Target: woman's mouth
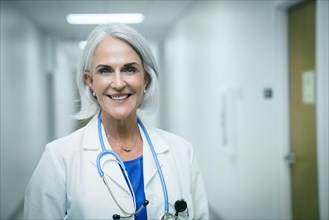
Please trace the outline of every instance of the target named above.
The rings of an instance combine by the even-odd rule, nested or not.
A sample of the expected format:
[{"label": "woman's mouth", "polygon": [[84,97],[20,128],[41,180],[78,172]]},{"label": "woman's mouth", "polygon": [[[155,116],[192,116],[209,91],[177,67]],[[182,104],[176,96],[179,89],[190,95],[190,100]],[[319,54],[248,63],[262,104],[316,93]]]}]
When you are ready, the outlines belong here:
[{"label": "woman's mouth", "polygon": [[117,101],[121,101],[127,99],[130,95],[131,94],[128,94],[124,95],[109,95],[109,99],[110,98],[113,100]]}]

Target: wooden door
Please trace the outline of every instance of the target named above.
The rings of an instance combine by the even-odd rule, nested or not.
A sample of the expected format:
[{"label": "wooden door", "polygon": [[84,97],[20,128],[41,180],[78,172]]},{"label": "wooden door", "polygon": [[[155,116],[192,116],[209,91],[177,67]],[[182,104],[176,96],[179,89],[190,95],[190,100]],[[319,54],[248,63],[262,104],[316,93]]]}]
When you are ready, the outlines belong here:
[{"label": "wooden door", "polygon": [[291,150],[295,159],[291,161],[292,195],[292,207],[293,219],[319,219],[318,191],[317,174],[316,143],[316,119],[315,114],[316,110],[315,95],[315,79],[316,75],[315,66],[315,1],[306,1],[289,9],[288,15],[289,29],[289,53],[290,95],[290,118],[291,140]]}]

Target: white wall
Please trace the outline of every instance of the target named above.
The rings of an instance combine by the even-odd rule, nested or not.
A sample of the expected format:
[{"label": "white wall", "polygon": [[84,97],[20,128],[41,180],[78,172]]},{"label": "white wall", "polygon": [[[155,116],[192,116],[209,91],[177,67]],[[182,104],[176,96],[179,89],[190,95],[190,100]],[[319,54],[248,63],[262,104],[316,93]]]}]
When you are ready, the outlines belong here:
[{"label": "white wall", "polygon": [[[179,134],[192,142],[195,147],[205,179],[211,209],[216,218],[231,219],[291,219],[289,168],[282,158],[289,152],[288,61],[286,9],[299,1],[198,1],[170,31],[165,42],[165,68],[162,78],[163,83],[162,124],[165,129]],[[328,1],[317,1],[317,136],[320,215],[322,219],[328,219],[328,69]],[[273,89],[273,99],[265,99],[262,92],[266,88]]]},{"label": "white wall", "polygon": [[1,155],[1,219],[10,219],[22,217],[23,199],[26,186],[38,162],[47,142],[72,132],[76,127],[76,123],[71,117],[75,110],[73,100],[76,99],[74,80],[77,54],[79,53],[77,44],[62,42],[53,37],[46,34],[18,8],[11,1],[1,1],[1,47]]},{"label": "white wall", "polygon": [[[285,101],[282,97],[287,96],[283,89],[283,77],[277,64],[279,60],[277,47],[280,46],[277,37],[277,13],[272,1],[199,1],[173,28],[168,35],[165,48],[166,68],[163,75],[165,87],[162,92],[166,98],[163,106],[166,120],[165,128],[186,138],[194,145],[200,162],[206,184],[210,205],[216,216],[225,219],[290,219],[289,197],[286,193],[289,183],[287,179],[288,168],[283,159],[288,150],[286,142],[287,125],[285,112],[287,108]],[[265,99],[263,93],[264,88],[271,88],[273,92],[273,98]],[[223,106],[223,97],[230,101]]]},{"label": "white wall", "polygon": [[56,59],[56,63],[54,67],[54,113],[55,134],[54,139],[56,139],[67,135],[77,128],[77,122],[72,116],[77,112],[78,102],[78,97],[77,88],[75,80],[76,74],[76,70],[78,63],[78,59],[80,55],[81,51],[78,46],[77,42],[58,41],[56,45],[55,53]]},{"label": "white wall", "polygon": [[42,53],[43,41],[42,33],[16,8],[9,1],[1,2],[1,106],[1,219],[14,217],[17,211],[22,205],[25,188],[43,150],[44,145],[48,140],[49,135],[48,131],[47,122],[48,111],[46,103],[46,76],[44,70]]}]

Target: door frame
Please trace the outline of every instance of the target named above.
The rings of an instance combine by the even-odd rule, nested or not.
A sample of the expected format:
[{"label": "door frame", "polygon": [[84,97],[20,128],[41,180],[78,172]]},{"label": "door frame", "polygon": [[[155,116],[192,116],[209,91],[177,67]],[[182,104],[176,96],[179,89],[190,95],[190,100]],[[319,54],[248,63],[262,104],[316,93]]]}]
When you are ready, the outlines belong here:
[{"label": "door frame", "polygon": [[[317,161],[319,208],[320,219],[329,219],[328,200],[329,191],[328,186],[329,173],[328,175],[328,156],[329,138],[327,134],[329,133],[328,123],[322,123],[328,121],[329,101],[328,102],[329,87],[328,83],[329,79],[329,70],[328,65],[329,55],[328,51],[329,47],[328,38],[329,38],[328,29],[329,24],[328,17],[328,7],[329,3],[326,1],[320,1],[316,0],[316,16],[315,21],[316,28],[315,32],[316,36],[316,54],[315,67],[317,76],[316,79],[316,102],[317,106],[316,111],[316,139]],[[290,152],[290,143],[289,88],[289,67],[288,22],[288,9],[293,6],[303,2],[303,0],[296,0],[288,1],[282,0],[275,3],[275,12],[274,16],[276,36],[275,37],[276,41],[274,44],[276,47],[276,58],[275,62],[276,66],[275,70],[279,75],[278,97],[281,102],[282,110],[280,113],[282,128],[282,141],[279,148],[282,159],[279,163],[281,172],[280,175],[281,197],[280,207],[282,219],[292,219],[292,204],[290,168],[283,160],[284,156]]]},{"label": "door frame", "polygon": [[280,187],[281,185],[280,196],[281,199],[280,204],[280,215],[282,219],[292,219],[292,205],[291,170],[289,165],[285,162],[284,157],[291,151],[290,144],[291,146],[290,127],[290,104],[289,94],[290,96],[289,87],[289,53],[288,30],[288,9],[293,6],[302,2],[302,0],[286,1],[282,0],[275,3],[275,32],[276,60],[274,61],[276,65],[275,71],[279,74],[278,95],[281,102],[282,110],[280,113],[282,127],[281,132],[282,138],[279,149],[279,155],[281,155],[282,160],[279,161],[280,171]]},{"label": "door frame", "polygon": [[316,101],[317,105],[316,114],[316,127],[317,133],[316,137],[317,145],[318,177],[319,209],[320,219],[329,219],[329,191],[328,187],[329,183],[329,139],[328,135],[329,131],[329,118],[328,114],[329,110],[329,102],[328,98],[329,94],[329,69],[328,65],[329,55],[329,1],[318,1],[316,3],[316,46],[316,75],[317,73],[316,82],[316,95],[317,93]]}]

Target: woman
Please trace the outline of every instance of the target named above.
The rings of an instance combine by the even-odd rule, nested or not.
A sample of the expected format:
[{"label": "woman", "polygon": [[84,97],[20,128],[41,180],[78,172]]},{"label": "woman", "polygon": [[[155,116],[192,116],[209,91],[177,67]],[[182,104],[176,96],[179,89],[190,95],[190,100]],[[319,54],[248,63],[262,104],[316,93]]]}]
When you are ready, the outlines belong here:
[{"label": "woman", "polygon": [[191,145],[180,137],[158,129],[147,126],[137,117],[137,108],[144,109],[152,107],[156,104],[156,98],[158,70],[154,59],[144,39],[139,33],[127,26],[119,24],[107,24],[96,27],[91,33],[82,55],[81,61],[77,74],[77,82],[81,99],[81,109],[77,116],[78,119],[92,118],[86,126],[68,136],[55,141],[47,145],[44,153],[31,179],[26,191],[24,212],[25,218],[36,219],[117,219],[126,217],[132,219],[158,219],[172,217],[180,219],[208,219],[208,205],[203,183],[198,165]]}]

